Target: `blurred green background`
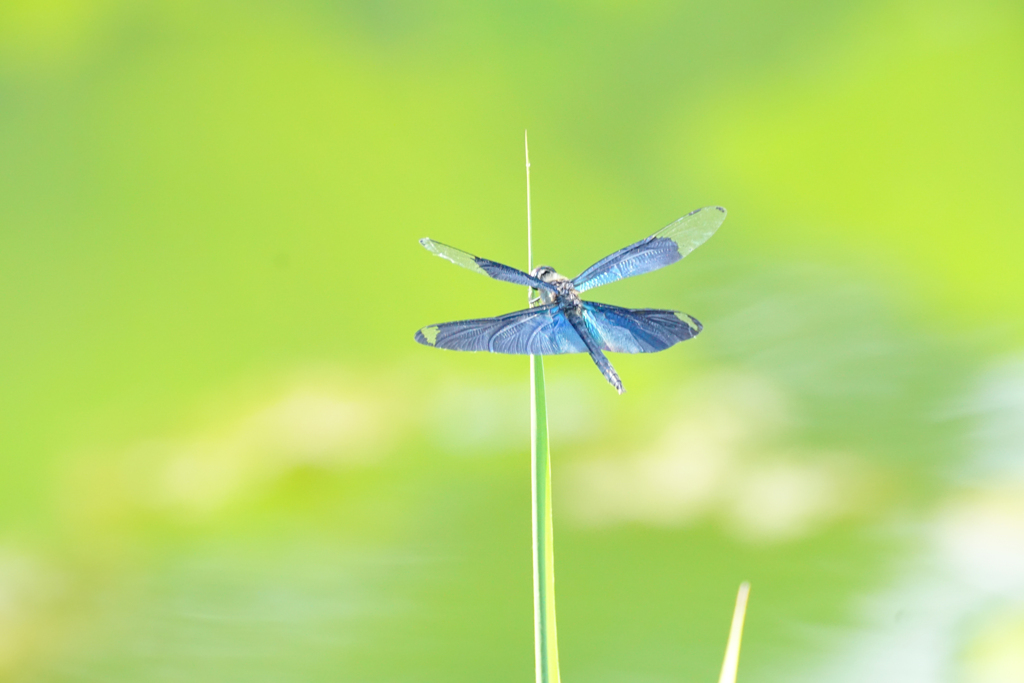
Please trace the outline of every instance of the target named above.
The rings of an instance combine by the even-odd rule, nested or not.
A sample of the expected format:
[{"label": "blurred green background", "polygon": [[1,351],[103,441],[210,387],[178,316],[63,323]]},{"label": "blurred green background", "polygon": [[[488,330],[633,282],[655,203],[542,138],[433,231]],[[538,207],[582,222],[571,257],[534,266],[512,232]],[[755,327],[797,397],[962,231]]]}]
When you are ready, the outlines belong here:
[{"label": "blurred green background", "polygon": [[433,259],[415,240],[429,236],[512,266],[526,267],[523,129],[530,131],[535,259],[570,275],[701,205],[722,204],[731,212],[719,234],[680,265],[591,293],[613,304],[684,309],[706,325],[699,338],[655,356],[612,356],[628,391],[618,397],[585,356],[549,359],[561,667],[566,681],[716,681],[738,582],[754,583],[739,677],[745,681],[1024,681],[1024,8],[1017,2],[617,2],[480,3],[384,1],[5,0],[0,6],[0,679],[22,683],[218,681],[528,681],[533,676],[527,359],[441,352],[415,345],[411,334],[425,324],[521,309],[527,293]]}]

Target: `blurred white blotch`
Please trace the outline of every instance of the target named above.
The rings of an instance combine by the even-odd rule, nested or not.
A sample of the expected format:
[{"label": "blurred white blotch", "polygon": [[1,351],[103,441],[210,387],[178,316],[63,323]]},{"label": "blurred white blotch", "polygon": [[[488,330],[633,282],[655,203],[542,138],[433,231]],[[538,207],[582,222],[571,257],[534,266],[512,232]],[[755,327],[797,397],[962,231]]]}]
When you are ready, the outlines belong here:
[{"label": "blurred white blotch", "polygon": [[[425,419],[427,432],[439,450],[453,455],[482,457],[522,452],[524,434],[529,432],[529,393],[523,384],[518,381],[502,385],[477,385],[453,380],[440,391]],[[547,378],[550,438],[554,444],[575,445],[582,441],[599,440],[614,423],[609,419],[607,405],[595,397],[592,367],[587,367],[585,372],[578,376],[563,374],[557,379]]]},{"label": "blurred white blotch", "polygon": [[247,488],[302,466],[335,466],[365,463],[378,453],[372,446],[379,434],[379,414],[366,403],[325,388],[300,388],[257,409],[215,435],[201,435],[159,445],[152,449],[163,454],[163,468],[158,481],[154,504],[203,511],[219,508]]},{"label": "blurred white blotch", "polygon": [[44,627],[47,609],[62,592],[62,581],[54,571],[29,554],[9,548],[0,547],[0,679],[29,653],[34,641]]},{"label": "blurred white blotch", "polygon": [[386,451],[386,442],[397,434],[392,430],[384,430],[386,413],[381,405],[352,391],[326,384],[305,384],[258,404],[237,416],[187,434],[161,439],[151,439],[131,447],[102,466],[100,458],[85,458],[89,468],[72,472],[73,493],[65,499],[77,501],[92,518],[118,517],[140,508],[192,516],[209,514],[298,469],[313,468],[332,470],[369,465]]},{"label": "blurred white blotch", "polygon": [[512,451],[521,451],[525,442],[523,435],[529,433],[528,391],[520,381],[513,384],[484,386],[453,382],[443,389],[433,403],[432,413],[427,419],[427,427],[437,447],[443,452],[463,456],[490,455]]},{"label": "blurred white blotch", "polygon": [[779,461],[756,466],[744,476],[738,476],[732,488],[733,498],[730,512],[737,532],[754,540],[761,538],[782,540],[806,536],[822,524],[851,509],[851,480],[845,477],[847,469],[852,476],[856,474],[852,467],[845,466],[841,460],[821,454],[825,461],[818,463],[810,462],[802,463]]},{"label": "blurred white blotch", "polygon": [[712,376],[699,387],[689,387],[689,395],[698,397],[681,401],[678,416],[649,450],[620,457],[604,456],[576,464],[567,471],[567,504],[575,522],[593,527],[635,522],[660,526],[681,526],[708,516],[719,518],[739,537],[754,541],[782,541],[802,537],[832,520],[855,509],[862,476],[851,460],[831,453],[802,452],[783,444],[792,417],[782,394],[761,377],[741,375]]},{"label": "blurred white blotch", "polygon": [[1003,683],[1024,681],[1024,608],[1014,614],[1002,615],[988,620],[967,645],[963,670],[965,683]]},{"label": "blurred white blotch", "polygon": [[1024,680],[1024,463],[1024,367],[1020,361],[1001,365],[984,377],[979,390],[955,413],[977,421],[967,467],[956,473],[956,483],[934,513],[912,525],[911,535],[930,539],[917,556],[907,562],[899,578],[861,604],[861,630],[843,634],[843,646],[800,675],[787,671],[781,680],[814,682],[826,680],[836,683],[929,683],[954,679],[968,683],[1015,683]]},{"label": "blurred white blotch", "polygon": [[285,457],[298,462],[313,462],[363,459],[369,454],[365,447],[378,432],[377,414],[364,402],[324,390],[304,389],[293,393],[259,411],[248,420],[244,434],[252,443],[259,439],[266,448],[274,449]]},{"label": "blurred white blotch", "polygon": [[1016,359],[992,368],[982,379],[980,390],[952,412],[954,416],[975,420],[975,448],[963,471],[956,474],[963,479],[970,478],[983,483],[998,479],[1005,482],[1011,479],[1024,486],[1024,359]]},{"label": "blurred white blotch", "polygon": [[995,487],[982,489],[950,504],[938,517],[935,523],[937,547],[943,560],[978,591],[990,593],[1010,592],[1024,588],[1024,487]]}]

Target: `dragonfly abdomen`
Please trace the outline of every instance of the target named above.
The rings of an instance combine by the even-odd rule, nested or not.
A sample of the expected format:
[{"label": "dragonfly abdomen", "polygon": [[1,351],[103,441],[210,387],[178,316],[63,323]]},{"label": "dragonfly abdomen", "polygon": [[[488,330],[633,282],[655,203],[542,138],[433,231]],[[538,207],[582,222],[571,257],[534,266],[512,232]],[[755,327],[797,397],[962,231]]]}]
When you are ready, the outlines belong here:
[{"label": "dragonfly abdomen", "polygon": [[600,341],[595,339],[588,328],[581,314],[575,311],[565,311],[565,317],[583,341],[591,358],[608,381],[620,394],[625,392],[620,378],[608,359],[603,353]]}]

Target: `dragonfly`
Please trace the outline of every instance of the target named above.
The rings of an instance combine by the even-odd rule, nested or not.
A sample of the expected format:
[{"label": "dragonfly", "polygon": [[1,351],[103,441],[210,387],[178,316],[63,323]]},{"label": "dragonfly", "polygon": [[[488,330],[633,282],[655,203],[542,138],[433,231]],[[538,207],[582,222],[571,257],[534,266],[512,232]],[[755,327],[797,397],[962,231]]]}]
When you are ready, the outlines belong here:
[{"label": "dragonfly", "polygon": [[679,261],[705,242],[715,233],[726,217],[726,209],[716,206],[709,206],[692,211],[652,235],[601,259],[570,280],[549,266],[539,265],[529,273],[479,257],[427,238],[419,241],[427,250],[457,265],[497,280],[531,287],[530,308],[500,316],[427,325],[415,333],[415,340],[421,344],[442,349],[528,355],[548,355],[588,353],[604,376],[620,395],[624,392],[623,383],[604,352],[628,353],[632,354],[658,352],[697,335],[704,328],[696,318],[678,311],[657,309],[631,309],[581,299],[580,294],[594,288],[634,276],[654,271]]}]

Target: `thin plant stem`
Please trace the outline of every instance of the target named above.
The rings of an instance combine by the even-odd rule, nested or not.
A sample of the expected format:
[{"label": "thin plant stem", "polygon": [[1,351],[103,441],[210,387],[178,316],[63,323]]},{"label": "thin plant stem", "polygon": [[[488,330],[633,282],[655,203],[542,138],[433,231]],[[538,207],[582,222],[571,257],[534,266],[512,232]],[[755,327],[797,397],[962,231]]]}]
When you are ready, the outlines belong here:
[{"label": "thin plant stem", "polygon": [[[532,272],[532,228],[531,205],[530,180],[530,165],[528,149],[528,133],[524,131],[525,162],[526,176],[527,223],[528,233],[527,248],[528,246],[528,263],[527,270]],[[528,288],[528,300],[531,298],[532,290]]]},{"label": "thin plant stem", "polygon": [[[536,682],[541,683],[560,683],[558,659],[554,593],[554,570],[552,544],[553,527],[550,483],[551,477],[543,357],[530,355],[531,415],[531,461],[534,595]],[[532,271],[532,225],[531,221],[528,140],[524,136],[526,155],[528,249],[528,268]],[[532,290],[528,290],[528,297],[532,296]]]},{"label": "thin plant stem", "polygon": [[743,582],[739,588],[725,656],[720,676],[719,683],[735,683],[737,675],[741,641],[750,587],[749,582]]}]

